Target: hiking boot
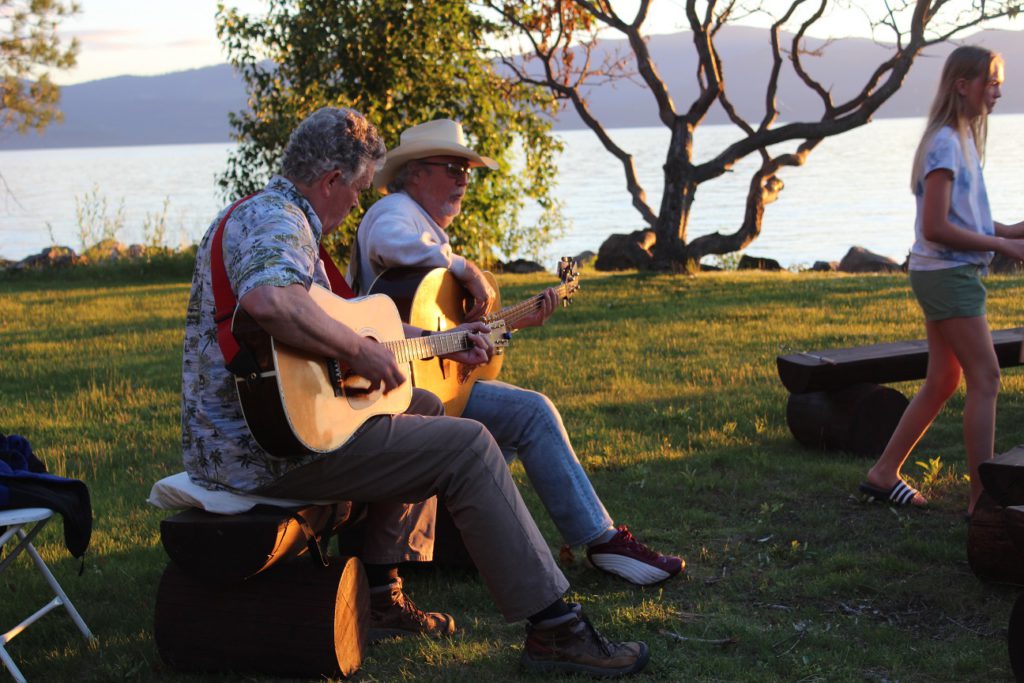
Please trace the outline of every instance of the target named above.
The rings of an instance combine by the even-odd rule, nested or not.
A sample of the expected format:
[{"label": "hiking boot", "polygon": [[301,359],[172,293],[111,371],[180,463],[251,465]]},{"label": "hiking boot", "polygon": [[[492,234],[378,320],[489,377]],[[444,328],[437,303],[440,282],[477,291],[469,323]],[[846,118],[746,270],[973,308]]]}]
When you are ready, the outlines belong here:
[{"label": "hiking boot", "polygon": [[649,650],[646,644],[638,641],[617,643],[608,640],[599,634],[582,612],[580,604],[572,603],[570,614],[535,625],[527,625],[527,636],[521,659],[522,665],[527,669],[539,672],[555,672],[582,673],[597,677],[615,677],[633,674],[644,668],[649,658]]},{"label": "hiking boot", "polygon": [[620,577],[635,584],[645,586],[658,583],[678,574],[685,569],[685,561],[679,557],[661,554],[649,548],[634,537],[625,525],[619,525],[617,534],[607,542],[590,546],[587,550],[587,556],[592,565],[606,572]]},{"label": "hiking boot", "polygon": [[399,578],[387,586],[371,589],[370,596],[370,620],[368,634],[369,641],[374,642],[388,638],[423,634],[436,637],[454,634],[455,622],[451,615],[433,612],[423,612],[402,592],[402,580]]}]

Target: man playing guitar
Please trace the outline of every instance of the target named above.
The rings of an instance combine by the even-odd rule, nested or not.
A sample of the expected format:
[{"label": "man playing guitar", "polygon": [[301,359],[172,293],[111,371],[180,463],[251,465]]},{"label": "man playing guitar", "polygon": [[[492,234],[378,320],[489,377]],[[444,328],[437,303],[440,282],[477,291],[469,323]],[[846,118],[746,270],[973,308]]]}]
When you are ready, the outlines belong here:
[{"label": "man playing guitar", "polygon": [[[431,558],[432,541],[421,523],[430,501],[441,501],[448,508],[498,608],[509,621],[531,621],[522,662],[539,671],[579,671],[617,676],[638,672],[648,662],[649,650],[642,642],[611,643],[601,637],[579,609],[562,599],[568,585],[522,500],[495,441],[479,423],[439,415],[442,404],[427,392],[415,391],[406,414],[373,416],[339,446],[312,452],[268,452],[255,440],[235,395],[238,384],[273,382],[276,371],[238,371],[238,356],[219,333],[218,282],[225,282],[242,310],[277,342],[316,359],[330,359],[387,395],[409,382],[390,346],[331,316],[310,293],[333,284],[319,242],[357,206],[360,192],[368,188],[386,149],[375,127],[354,110],[326,106],[307,117],[292,133],[281,162],[281,174],[273,177],[261,193],[224,212],[214,222],[199,246],[187,313],[183,358],[182,436],[185,468],[193,482],[204,487],[299,500],[350,500],[368,504],[369,543],[364,556],[371,589],[371,631],[384,636],[409,634],[448,635],[456,628],[451,615],[421,612],[405,595],[396,562]],[[466,363],[486,361],[489,349],[479,322],[462,328],[473,341],[453,354]],[[349,401],[344,391],[324,396],[324,401]],[[422,330],[406,329],[405,333],[417,338]]]},{"label": "man playing guitar", "polygon": [[[357,291],[367,292],[377,275],[388,268],[447,267],[475,300],[465,319],[474,321],[487,312],[496,294],[477,264],[453,253],[446,229],[460,212],[471,168],[498,168],[495,161],[468,148],[460,123],[442,118],[409,128],[401,134],[399,146],[389,151],[384,167],[374,176],[373,187],[388,194],[368,209],[360,225],[349,280]],[[575,454],[557,409],[545,395],[494,380],[476,382],[461,416],[484,423],[508,458],[518,455],[534,487],[568,546],[586,545],[589,560],[597,568],[640,585],[652,585],[680,573],[686,565],[681,558],[653,551],[634,537],[625,525],[616,528]],[[559,298],[554,289],[547,289],[533,314],[520,319],[515,327],[541,326],[554,310]]]}]

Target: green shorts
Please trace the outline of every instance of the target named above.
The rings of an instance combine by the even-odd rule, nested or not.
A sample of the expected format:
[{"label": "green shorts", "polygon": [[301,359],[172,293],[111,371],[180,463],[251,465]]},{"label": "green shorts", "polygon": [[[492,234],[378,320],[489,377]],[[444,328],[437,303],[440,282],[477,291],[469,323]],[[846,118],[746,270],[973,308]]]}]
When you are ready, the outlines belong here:
[{"label": "green shorts", "polygon": [[966,264],[958,267],[928,271],[914,270],[908,271],[911,287],[928,321],[938,321],[958,317],[977,317],[986,315],[986,290],[981,281],[979,265]]}]

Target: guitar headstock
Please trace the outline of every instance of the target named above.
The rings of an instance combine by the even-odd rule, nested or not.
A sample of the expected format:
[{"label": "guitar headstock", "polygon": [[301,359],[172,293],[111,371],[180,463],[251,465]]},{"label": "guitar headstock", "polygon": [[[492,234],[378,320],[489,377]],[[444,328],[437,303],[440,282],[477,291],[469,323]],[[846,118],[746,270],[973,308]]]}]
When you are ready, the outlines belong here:
[{"label": "guitar headstock", "polygon": [[494,320],[488,320],[487,324],[489,328],[489,338],[494,350],[494,354],[502,354],[510,342],[511,336],[511,332],[503,319],[496,319]]},{"label": "guitar headstock", "polygon": [[563,306],[567,306],[571,302],[572,296],[579,288],[579,263],[571,258],[566,256],[561,258],[558,265],[557,272],[558,276],[562,283],[562,298]]}]

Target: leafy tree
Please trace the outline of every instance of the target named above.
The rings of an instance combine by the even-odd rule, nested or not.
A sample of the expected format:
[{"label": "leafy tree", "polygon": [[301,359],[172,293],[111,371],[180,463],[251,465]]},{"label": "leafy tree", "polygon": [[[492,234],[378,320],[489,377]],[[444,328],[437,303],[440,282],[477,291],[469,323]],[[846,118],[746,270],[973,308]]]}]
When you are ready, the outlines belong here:
[{"label": "leafy tree", "polygon": [[[549,99],[539,88],[509,83],[481,53],[486,41],[498,28],[470,10],[465,0],[414,2],[403,0],[270,0],[266,16],[244,15],[221,4],[218,9],[218,33],[235,68],[240,72],[248,88],[248,109],[229,117],[239,143],[219,181],[228,196],[238,196],[258,189],[275,170],[291,129],[305,116],[323,105],[352,107],[360,111],[379,127],[389,148],[398,144],[399,133],[409,126],[444,116],[462,121],[474,147],[501,163],[498,171],[478,173],[471,182],[463,213],[449,231],[460,252],[486,264],[494,260],[497,248],[508,254],[536,251],[560,225],[558,206],[549,193],[556,173],[553,158],[559,148],[542,113]],[[354,215],[337,231],[333,246],[339,251],[350,243],[359,217]],[[523,226],[519,220],[527,199],[536,201],[542,209],[538,226]]]},{"label": "leafy tree", "polygon": [[[843,0],[687,1],[678,3],[689,30],[678,37],[692,40],[697,59],[696,96],[687,106],[677,106],[649,50],[643,26],[652,2],[617,3],[606,0],[484,0],[485,5],[516,31],[525,44],[526,57],[506,53],[504,61],[521,83],[546,87],[556,100],[572,108],[622,165],[626,187],[633,205],[657,236],[650,267],[683,271],[706,255],[730,253],[747,247],[760,233],[764,207],[778,198],[784,186],[780,173],[784,168],[803,165],[812,151],[824,139],[863,125],[898,90],[920,51],[1000,16],[1017,16],[1022,0],[895,0],[866,4]],[[664,155],[662,200],[659,207],[649,205],[628,150],[622,147],[587,103],[587,89],[621,78],[640,79],[661,122],[671,133]],[[764,110],[759,120],[749,120],[739,113],[727,93],[726,68],[715,45],[720,31],[729,21],[757,14],[771,18],[769,36],[772,60],[764,88]],[[878,64],[851,64],[848,68],[863,74],[862,88],[848,99],[838,101],[828,85],[814,78],[809,62],[826,50],[830,41],[810,41],[806,36],[827,12],[848,11],[851,21],[867,20],[877,42],[887,39],[885,58]],[[729,234],[713,233],[688,241],[687,228],[699,185],[721,177],[748,155],[757,155],[761,162],[750,178],[743,222]],[[738,130],[738,138],[707,161],[696,163],[692,157],[696,130],[716,103]],[[776,99],[782,71],[788,68],[821,101],[821,113],[798,112],[797,119],[780,123]],[[628,48],[604,61],[596,59],[599,34],[624,36]],[[630,16],[618,8],[626,3],[634,10]],[[869,7],[880,12],[870,17]]]},{"label": "leafy tree", "polygon": [[80,11],[77,3],[58,0],[0,0],[0,130],[14,129],[21,134],[31,129],[42,130],[51,122],[61,118],[57,108],[59,89],[50,79],[48,69],[66,69],[75,66],[78,44],[73,40],[67,44],[62,43],[57,36],[57,27],[62,20]]}]

